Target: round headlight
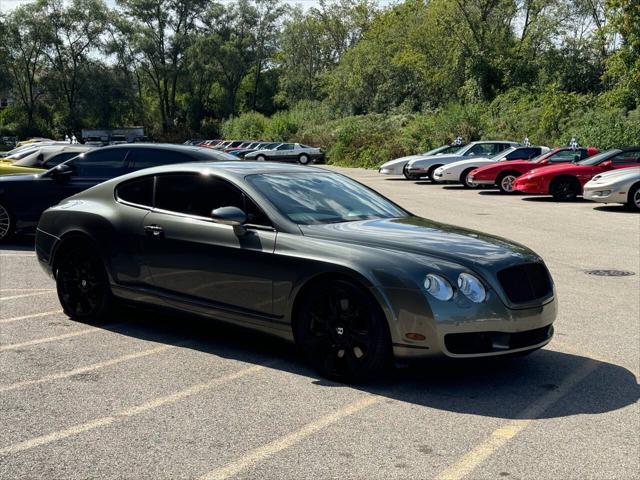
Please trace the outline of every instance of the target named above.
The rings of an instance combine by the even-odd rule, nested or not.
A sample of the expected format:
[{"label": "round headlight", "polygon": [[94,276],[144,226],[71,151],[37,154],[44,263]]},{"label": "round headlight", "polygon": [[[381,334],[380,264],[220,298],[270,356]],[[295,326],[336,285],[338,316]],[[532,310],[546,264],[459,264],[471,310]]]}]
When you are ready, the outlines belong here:
[{"label": "round headlight", "polygon": [[448,281],[444,278],[438,275],[432,274],[428,274],[425,279],[424,286],[427,292],[434,297],[439,300],[445,301],[450,300],[453,296],[453,290],[451,286]]},{"label": "round headlight", "polygon": [[486,299],[486,291],[479,279],[472,275],[465,273],[461,273],[458,278],[458,286],[461,292],[474,303],[480,303]]}]

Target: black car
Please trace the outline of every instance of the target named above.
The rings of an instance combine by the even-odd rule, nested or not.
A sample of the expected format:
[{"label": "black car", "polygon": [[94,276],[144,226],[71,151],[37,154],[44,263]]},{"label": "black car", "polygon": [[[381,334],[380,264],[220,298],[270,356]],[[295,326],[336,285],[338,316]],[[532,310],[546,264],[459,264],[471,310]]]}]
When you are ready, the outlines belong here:
[{"label": "black car", "polygon": [[40,174],[30,174],[8,175],[0,177],[0,242],[16,234],[33,233],[42,212],[66,198],[112,178],[141,169],[177,163],[208,161],[234,161],[238,159],[223,152],[203,148],[164,144],[126,144],[102,148],[85,153],[63,163],[54,168]]},{"label": "black car", "polygon": [[552,339],[557,306],[553,281],[541,258],[525,247],[501,238],[417,217],[365,186],[345,176],[327,170],[266,162],[198,163],[153,168],[110,180],[44,211],[36,233],[36,252],[43,268],[56,279],[58,296],[65,313],[80,322],[112,318],[112,308],[121,301],[195,314],[240,325],[295,341],[320,372],[330,377],[359,380],[378,373],[394,358],[405,361],[434,357],[471,358],[526,353],[542,347]]}]

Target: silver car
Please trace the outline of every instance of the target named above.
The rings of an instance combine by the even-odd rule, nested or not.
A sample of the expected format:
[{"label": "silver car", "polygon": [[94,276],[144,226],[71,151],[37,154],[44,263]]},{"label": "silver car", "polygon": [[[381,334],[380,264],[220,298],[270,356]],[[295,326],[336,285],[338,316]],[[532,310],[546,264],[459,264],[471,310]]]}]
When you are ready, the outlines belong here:
[{"label": "silver car", "polygon": [[405,167],[410,161],[424,158],[428,156],[437,155],[453,154],[462,149],[467,144],[447,144],[420,154],[402,157],[391,160],[383,164],[378,170],[380,174],[389,175],[405,175],[406,178],[413,179],[408,177]]},{"label": "silver car", "polygon": [[603,203],[615,203],[626,204],[630,210],[640,211],[640,167],[631,167],[619,169],[596,175],[590,181],[586,183],[583,189],[583,196],[585,199]]},{"label": "silver car", "polygon": [[478,141],[472,142],[453,154],[429,156],[409,161],[406,166],[406,177],[412,179],[417,179],[426,177],[432,180],[435,169],[441,166],[476,156],[479,157],[491,157],[496,155],[507,148],[521,146],[518,142],[504,141]]},{"label": "silver car", "polygon": [[244,156],[245,160],[270,161],[295,162],[304,165],[312,163],[318,163],[324,159],[324,154],[321,149],[308,146],[303,144],[295,143],[283,143],[272,149],[264,149],[251,152]]}]

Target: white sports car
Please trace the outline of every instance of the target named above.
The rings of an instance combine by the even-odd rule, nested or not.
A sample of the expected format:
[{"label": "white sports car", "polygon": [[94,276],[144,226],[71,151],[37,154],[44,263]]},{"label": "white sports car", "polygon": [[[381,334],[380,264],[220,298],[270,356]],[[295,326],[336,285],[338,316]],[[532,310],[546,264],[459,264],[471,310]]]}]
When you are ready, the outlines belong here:
[{"label": "white sports car", "polygon": [[316,163],[324,160],[324,154],[321,149],[297,143],[283,143],[272,149],[264,150],[256,150],[245,155],[244,160],[271,161],[296,162],[305,165],[311,163]]},{"label": "white sports car", "polygon": [[418,179],[422,177],[427,177],[433,181],[432,174],[438,167],[472,157],[479,157],[484,158],[496,155],[501,152],[511,147],[520,146],[516,143],[507,141],[476,141],[469,144],[453,154],[437,155],[433,155],[412,160],[408,162],[405,168],[407,178],[412,179]]},{"label": "white sports car", "polygon": [[436,155],[453,154],[465,146],[465,144],[452,144],[450,145],[444,145],[421,154],[407,156],[388,161],[379,168],[379,173],[387,175],[403,175],[409,179],[415,179],[409,177],[405,169],[405,167],[410,161],[424,158],[429,156]]},{"label": "white sports car", "polygon": [[617,203],[626,204],[631,210],[640,211],[640,167],[630,167],[628,168],[617,169],[594,176],[591,180],[584,185],[583,192],[583,198],[590,200],[605,203]]},{"label": "white sports car", "polygon": [[461,183],[468,188],[475,188],[479,185],[469,181],[468,176],[475,169],[479,167],[503,161],[518,160],[528,160],[549,151],[549,147],[524,147],[512,147],[493,156],[489,157],[473,157],[451,163],[437,168],[433,173],[432,180],[436,182],[452,182]]}]

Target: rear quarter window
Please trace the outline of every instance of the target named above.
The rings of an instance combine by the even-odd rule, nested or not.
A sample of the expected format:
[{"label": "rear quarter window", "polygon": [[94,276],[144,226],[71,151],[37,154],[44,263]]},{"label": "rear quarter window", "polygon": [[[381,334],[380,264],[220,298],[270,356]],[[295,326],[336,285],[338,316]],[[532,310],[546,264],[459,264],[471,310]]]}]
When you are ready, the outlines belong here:
[{"label": "rear quarter window", "polygon": [[116,200],[150,208],[153,206],[154,182],[154,176],[149,176],[135,179],[124,182],[120,184],[116,187]]}]

